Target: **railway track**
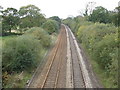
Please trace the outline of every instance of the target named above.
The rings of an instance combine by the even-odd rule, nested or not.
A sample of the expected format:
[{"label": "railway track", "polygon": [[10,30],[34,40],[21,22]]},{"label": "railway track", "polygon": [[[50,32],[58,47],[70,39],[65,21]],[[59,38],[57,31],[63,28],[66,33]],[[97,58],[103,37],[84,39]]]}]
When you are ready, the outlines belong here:
[{"label": "railway track", "polygon": [[[43,69],[40,74],[33,78],[31,82],[27,88],[93,88],[92,83],[87,70],[85,63],[81,54],[81,52],[78,45],[76,40],[73,34],[68,26],[63,25],[62,24],[60,33],[59,35],[55,46],[50,53],[47,59],[48,59]],[[36,72],[37,74],[37,71]]]},{"label": "railway track", "polygon": [[64,27],[65,26],[62,26],[60,34],[59,34],[57,42],[55,46],[48,57],[48,59],[42,71],[38,77],[37,77],[36,81],[33,80],[34,83],[30,82],[33,83],[29,85],[28,88],[58,88],[63,87],[64,89],[65,85],[66,80],[65,82],[66,77],[65,79],[66,69],[66,49],[67,45],[66,40],[66,33]]},{"label": "railway track", "polygon": [[[61,82],[58,82],[62,80],[59,80],[65,78],[61,76],[63,72],[61,72],[62,68],[61,70],[63,64],[66,64],[64,63],[63,63],[63,59],[65,61],[66,58],[63,56],[66,55],[65,50],[66,52],[65,48],[66,44],[65,45],[66,41],[66,33],[64,29],[63,28],[65,27],[62,27],[60,35],[60,40],[58,46],[56,47],[56,51],[54,55],[48,71],[46,76],[42,85],[43,86],[39,88],[49,88],[47,87],[52,88],[58,88],[58,86],[62,87],[62,85],[59,85],[63,83],[64,82],[59,83]],[[63,68],[64,70],[66,69],[64,68]],[[63,78],[60,78],[61,77]]]},{"label": "railway track", "polygon": [[68,31],[70,42],[71,58],[72,59],[71,63],[72,61],[72,71],[70,72],[73,72],[73,84],[74,88],[85,88],[85,85],[83,77],[82,72],[80,65],[80,64],[77,52],[74,42],[74,40],[70,32],[71,31]]},{"label": "railway track", "polygon": [[85,62],[83,59],[83,57],[82,57],[80,49],[78,45],[75,37],[68,26],[64,26],[66,27],[66,32],[67,32],[69,37],[70,51],[69,53],[71,53],[71,63],[72,63],[70,68],[72,68],[71,71],[72,72],[71,75],[72,80],[71,78],[72,82],[71,80],[72,84],[72,87],[75,88],[93,88],[92,83],[91,81],[88,73],[89,73],[86,67]]}]

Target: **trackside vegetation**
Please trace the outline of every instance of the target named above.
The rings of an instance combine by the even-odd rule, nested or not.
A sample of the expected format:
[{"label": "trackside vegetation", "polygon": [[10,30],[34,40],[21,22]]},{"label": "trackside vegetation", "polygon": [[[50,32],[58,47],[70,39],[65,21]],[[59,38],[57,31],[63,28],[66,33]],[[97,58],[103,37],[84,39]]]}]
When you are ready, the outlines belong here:
[{"label": "trackside vegetation", "polygon": [[[85,50],[86,52],[89,56],[91,60],[89,61],[91,61],[94,72],[96,72],[97,75],[100,79],[101,84],[106,88],[117,88],[118,86],[118,49],[119,45],[118,38],[118,27],[116,27],[116,24],[108,22],[109,23],[104,22],[99,18],[101,17],[97,17],[99,21],[100,20],[101,20],[100,22],[98,21],[91,22],[92,20],[88,21],[90,20],[88,18],[90,17],[91,20],[91,14],[90,16],[79,16],[72,18],[70,18],[70,17],[62,21],[70,27],[76,36],[78,40],[78,41]],[[98,13],[94,11],[93,14],[96,13],[96,14]],[[109,22],[108,18],[107,19]],[[94,18],[93,16],[92,18]],[[96,20],[95,18],[94,20]],[[98,12],[99,14],[99,11]]]},{"label": "trackside vegetation", "polygon": [[44,29],[50,34],[54,33],[55,31],[56,33],[59,28],[59,25],[57,21],[53,20],[49,20],[43,24],[42,27]]},{"label": "trackside vegetation", "polygon": [[[3,51],[3,71],[6,71],[12,73],[12,71],[20,72],[21,71],[29,69],[36,66],[39,59],[41,57],[40,54],[42,50],[40,49],[45,48],[46,48],[50,46],[50,39],[51,41],[49,34],[47,33],[43,30],[40,29],[42,28],[32,28],[29,30],[27,31],[31,31],[29,33],[28,35],[28,32],[23,35],[16,38],[9,39],[8,38],[5,42],[3,46],[2,53]],[[32,33],[31,30],[32,30],[34,31]]]},{"label": "trackside vegetation", "polygon": [[[43,55],[48,48],[49,50],[49,48],[51,44],[51,36],[44,30],[38,27],[39,28],[35,27],[37,28],[32,28],[29,30],[24,34],[18,37],[14,38],[7,39],[3,44],[2,58],[3,60],[2,59],[3,64],[2,62],[3,70],[3,75],[6,74],[6,76],[3,76],[3,82],[4,85],[3,86],[7,84],[7,79],[9,78],[4,78],[5,77],[6,77],[12,74],[14,75],[14,73],[19,73],[23,71],[27,72],[31,72],[31,70],[34,70],[38,65],[43,56]],[[14,86],[17,87],[17,85]]]}]

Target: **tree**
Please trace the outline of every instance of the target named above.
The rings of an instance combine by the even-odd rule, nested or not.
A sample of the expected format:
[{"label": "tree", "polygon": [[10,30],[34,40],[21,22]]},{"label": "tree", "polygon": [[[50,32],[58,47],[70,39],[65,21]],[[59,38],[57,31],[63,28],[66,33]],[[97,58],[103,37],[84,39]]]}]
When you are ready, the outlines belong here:
[{"label": "tree", "polygon": [[88,2],[85,7],[85,12],[82,14],[85,16],[87,16],[93,12],[94,7],[96,3],[97,2]]},{"label": "tree", "polygon": [[115,11],[113,17],[113,22],[116,26],[120,26],[120,6],[119,6],[115,8]]},{"label": "tree", "polygon": [[55,20],[60,23],[61,23],[61,19],[57,16],[52,16],[54,17],[50,17],[50,19]]},{"label": "tree", "polygon": [[49,18],[58,22],[60,28],[61,23],[61,19],[57,16],[54,16]]},{"label": "tree", "polygon": [[59,27],[57,23],[57,21],[53,20],[49,20],[42,25],[42,26],[44,30],[45,30],[50,34],[55,33],[53,32],[58,32],[56,31],[60,28]]},{"label": "tree", "polygon": [[3,33],[8,30],[9,30],[10,34],[11,33],[11,29],[16,29],[19,23],[19,17],[17,9],[13,8],[8,8],[5,10],[0,12],[2,12],[2,19],[3,17],[2,23],[2,27]]},{"label": "tree", "polygon": [[28,27],[31,28],[29,27],[41,26],[46,20],[44,16],[40,13],[40,9],[37,7],[33,5],[26,5],[28,6],[24,6],[20,8],[19,12],[21,20],[20,25],[21,28],[25,28]]},{"label": "tree", "polygon": [[104,23],[109,23],[110,21],[109,14],[108,10],[101,6],[96,7],[93,11],[91,15],[90,13],[89,19],[90,21]]}]

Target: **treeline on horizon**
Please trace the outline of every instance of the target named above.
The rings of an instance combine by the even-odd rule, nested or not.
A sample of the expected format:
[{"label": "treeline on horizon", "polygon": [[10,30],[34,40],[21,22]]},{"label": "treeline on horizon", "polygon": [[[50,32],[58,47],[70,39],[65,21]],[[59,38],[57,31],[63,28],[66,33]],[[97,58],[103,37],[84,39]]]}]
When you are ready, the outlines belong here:
[{"label": "treeline on horizon", "polygon": [[[2,17],[1,19],[0,26],[2,27],[2,31],[1,35],[7,35],[11,33],[11,30],[16,30],[20,32],[21,33],[22,33],[26,30],[28,29],[26,28],[37,27],[41,27],[45,28],[43,27],[48,28],[43,25],[43,24],[47,22],[47,23],[58,24],[58,27],[60,27],[61,20],[60,19],[58,16],[54,16],[49,18],[51,20],[46,19],[44,14],[42,14],[40,9],[34,5],[26,5],[28,6],[23,6],[18,10],[14,8],[10,7],[12,8],[8,8],[4,10],[2,6],[0,6],[0,11],[1,15],[0,16]],[[52,27],[51,27],[52,29],[51,30],[54,28]],[[49,31],[48,31],[49,33],[51,32]],[[54,29],[53,32],[55,31]],[[56,27],[55,29],[57,29]]]},{"label": "treeline on horizon", "polygon": [[[0,6],[0,11],[1,15],[0,16],[2,17],[1,19],[1,23],[0,21],[1,25],[0,25],[2,28],[2,35],[5,35],[6,32],[9,32],[10,33],[12,29],[15,30],[19,30],[21,32],[25,30],[25,28],[38,27],[42,26],[45,21],[46,23],[46,19],[44,14],[40,13],[41,10],[37,7],[34,5],[26,5],[28,6],[23,6],[18,10],[14,8],[8,8],[4,10],[2,6]],[[89,9],[89,4],[88,4],[83,14],[83,16],[88,17],[88,21],[103,23],[111,23],[115,25],[116,26],[120,26],[120,7],[116,7],[113,11],[109,11],[103,7],[102,6],[94,7],[96,8],[91,11]],[[60,24],[61,22],[61,21],[59,17],[57,16],[53,18],[58,21]]]}]

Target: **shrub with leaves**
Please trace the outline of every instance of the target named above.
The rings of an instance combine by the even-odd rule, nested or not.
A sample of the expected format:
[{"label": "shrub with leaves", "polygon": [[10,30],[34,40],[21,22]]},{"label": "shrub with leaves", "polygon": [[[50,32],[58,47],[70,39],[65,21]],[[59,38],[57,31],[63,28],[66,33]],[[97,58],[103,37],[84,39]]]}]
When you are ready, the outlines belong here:
[{"label": "shrub with leaves", "polygon": [[61,25],[61,19],[57,16],[53,16],[48,19],[51,19],[57,21],[56,23],[59,25],[59,29]]},{"label": "shrub with leaves", "polygon": [[59,23],[57,21],[53,20],[49,20],[51,19],[47,20],[47,22],[45,22],[42,26],[42,28],[48,32],[50,34],[51,34],[58,31],[59,27]]},{"label": "shrub with leaves", "polygon": [[26,70],[30,68],[35,67],[37,65],[37,61],[39,57],[40,59],[40,52],[42,47],[41,46],[39,42],[35,39],[34,38],[33,36],[28,35],[24,35],[20,37],[19,37],[16,39],[10,39],[4,43],[3,47],[2,51],[3,50],[2,54],[3,58],[3,71],[7,71],[9,72],[16,71],[20,72],[18,71]]},{"label": "shrub with leaves", "polygon": [[51,44],[51,36],[43,29],[39,27],[34,27],[32,28],[25,32],[27,33],[25,33],[26,35],[29,34],[35,37],[35,39],[37,39],[44,48],[45,46],[45,48],[50,46]]},{"label": "shrub with leaves", "polygon": [[112,78],[116,80],[112,81],[114,82],[116,86],[117,84],[117,67],[118,69],[117,60],[117,55],[118,43],[117,36],[118,36],[117,32],[117,28],[113,26],[105,24],[101,24],[97,23],[89,25],[84,26],[86,25],[80,27],[77,33],[77,36],[79,40],[88,51],[89,53],[92,57],[99,65],[102,69],[104,69],[106,73],[108,73],[109,76],[110,74]]},{"label": "shrub with leaves", "polygon": [[42,57],[46,50],[50,47],[51,43],[51,36],[46,31],[39,27],[34,27],[30,29],[29,29],[22,35],[17,37],[16,35],[15,38],[9,38],[9,37],[5,40],[4,41],[3,46],[1,50],[2,50],[2,69],[3,73],[2,77],[3,81],[3,87],[12,87],[16,86],[17,84],[17,87],[21,87],[22,83],[23,82],[27,82],[23,80],[21,80],[22,82],[17,82],[15,81],[16,84],[14,86],[14,82],[12,85],[12,86],[10,85],[12,84],[8,84],[12,81],[10,81],[12,77],[6,77],[6,73],[11,76],[17,73],[21,73],[19,72],[24,71],[28,73],[33,71],[38,65],[41,60]]}]

